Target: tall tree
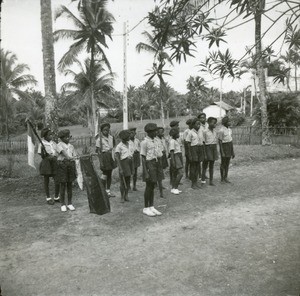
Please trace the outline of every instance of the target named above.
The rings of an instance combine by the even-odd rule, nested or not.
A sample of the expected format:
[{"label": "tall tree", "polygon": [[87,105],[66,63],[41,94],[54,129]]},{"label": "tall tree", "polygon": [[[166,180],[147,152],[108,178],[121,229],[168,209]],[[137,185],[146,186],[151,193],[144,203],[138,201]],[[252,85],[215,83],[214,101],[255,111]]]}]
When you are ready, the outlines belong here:
[{"label": "tall tree", "polygon": [[46,100],[45,109],[45,121],[46,125],[56,132],[58,127],[57,104],[56,86],[55,77],[54,45],[52,22],[52,17],[51,0],[40,0],[41,16],[42,47],[43,49],[43,60],[44,82],[45,96]]},{"label": "tall tree", "polygon": [[148,32],[144,30],[143,35],[146,37],[147,43],[141,42],[136,46],[138,52],[144,51],[149,52],[154,54],[154,60],[153,64],[152,71],[145,75],[150,75],[149,81],[156,77],[159,79],[160,87],[160,96],[161,116],[163,128],[165,126],[164,119],[164,100],[163,98],[165,94],[166,90],[166,84],[164,79],[164,75],[170,75],[170,71],[164,69],[167,60],[171,64],[172,64],[171,60],[168,54],[160,43],[154,40],[154,37]]},{"label": "tall tree", "polygon": [[103,60],[111,72],[111,67],[105,53],[104,48],[108,48],[106,41],[106,37],[112,39],[111,35],[113,31],[114,16],[106,9],[107,1],[105,0],[93,1],[83,0],[78,3],[79,17],[75,16],[66,6],[61,6],[57,11],[54,18],[65,17],[71,20],[75,28],[74,30],[66,29],[58,30],[54,32],[54,37],[55,41],[62,39],[70,39],[75,42],[70,46],[68,51],[62,57],[58,65],[60,70],[62,71],[67,67],[74,63],[80,52],[85,50],[90,56],[90,72],[91,92],[90,103],[92,111],[93,125],[94,129],[96,121],[96,109],[94,88],[95,86],[95,77],[94,72],[96,60],[97,58]]},{"label": "tall tree", "polygon": [[24,74],[25,71],[29,70],[29,67],[25,64],[18,64],[16,55],[9,51],[5,51],[1,48],[1,83],[0,110],[2,127],[1,134],[6,134],[6,138],[9,139],[9,125],[10,121],[14,116],[13,111],[13,104],[14,100],[19,100],[23,98],[29,99],[29,94],[22,90],[25,87],[35,85],[37,82],[33,76],[28,74]]},{"label": "tall tree", "polygon": [[[201,109],[202,102],[201,101],[203,94],[206,94],[208,90],[206,86],[205,87],[206,83],[205,81],[202,77],[196,76],[197,77],[191,76],[190,76],[186,82],[187,82],[188,96],[188,107],[190,111],[190,115],[192,115],[192,110],[196,108]],[[198,109],[197,112],[199,111]]]},{"label": "tall tree", "polygon": [[65,75],[72,77],[73,81],[66,83],[62,86],[62,91],[65,97],[65,99],[62,105],[64,107],[70,107],[75,105],[86,110],[87,121],[91,131],[93,130],[92,125],[93,123],[90,119],[91,109],[90,100],[93,91],[95,101],[100,103],[101,99],[106,98],[112,94],[114,90],[113,87],[114,73],[109,72],[105,74],[104,60],[99,61],[94,65],[93,72],[93,82],[91,79],[91,67],[90,59],[86,59],[83,64],[78,60],[74,61],[79,69],[78,73],[71,69],[67,69],[64,71]]},{"label": "tall tree", "polygon": [[[262,119],[262,144],[270,144],[270,139],[268,129],[266,81],[264,76],[263,61],[262,39],[266,34],[282,17],[286,17],[288,25],[293,25],[300,15],[300,8],[298,2],[293,0],[280,0],[269,3],[267,10],[265,7],[265,0],[231,0],[227,1],[223,0],[216,1],[178,0],[163,0],[153,11],[148,14],[148,20],[155,33],[154,40],[158,42],[167,49],[171,50],[171,57],[180,62],[181,58],[186,59],[187,56],[194,56],[190,53],[196,48],[197,39],[195,38],[200,36],[209,42],[209,47],[215,44],[219,47],[219,42],[225,42],[226,30],[233,29],[237,27],[231,23],[240,17],[244,17],[237,26],[241,25],[247,22],[254,20],[255,28],[255,44],[250,50],[255,49],[257,58],[256,67],[259,82]],[[215,11],[217,6],[225,3],[230,5],[230,10],[227,15],[218,19],[218,25],[213,21],[215,17],[211,17],[211,12]],[[266,16],[271,21],[271,25],[262,34],[262,16]],[[274,19],[267,14],[279,9],[280,6],[283,10],[278,17]],[[275,37],[270,46],[286,33],[285,30]]]},{"label": "tall tree", "polygon": [[286,55],[287,61],[291,63],[294,67],[295,85],[295,91],[298,91],[298,85],[297,78],[298,80],[297,70],[300,65],[300,29],[297,29],[297,25],[296,27],[294,27],[289,24],[287,26],[286,43],[290,44],[289,45],[289,50]]}]

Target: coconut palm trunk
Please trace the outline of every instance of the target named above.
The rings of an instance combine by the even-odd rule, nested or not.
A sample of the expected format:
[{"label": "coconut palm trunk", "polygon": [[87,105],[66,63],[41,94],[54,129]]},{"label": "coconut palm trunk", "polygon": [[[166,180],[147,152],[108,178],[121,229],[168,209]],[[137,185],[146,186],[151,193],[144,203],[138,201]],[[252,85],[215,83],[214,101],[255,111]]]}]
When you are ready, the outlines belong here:
[{"label": "coconut palm trunk", "polygon": [[98,129],[98,127],[96,127],[97,118],[96,111],[95,95],[94,92],[95,92],[94,85],[95,80],[94,69],[95,58],[94,55],[94,48],[92,45],[91,52],[90,71],[91,90],[91,99],[92,117],[92,132],[94,136],[95,134],[95,133]]},{"label": "coconut palm trunk", "polygon": [[259,89],[259,95],[261,103],[261,114],[262,136],[262,145],[270,145],[271,143],[268,126],[267,101],[267,96],[265,76],[263,65],[262,47],[261,40],[261,27],[262,11],[262,7],[258,7],[256,11],[255,16],[255,32],[256,56],[258,57],[257,66],[258,77]]},{"label": "coconut palm trunk", "polygon": [[54,44],[52,24],[52,19],[51,0],[40,0],[41,12],[41,27],[42,37],[43,59],[44,82],[45,96],[46,101],[45,104],[45,121],[46,125],[50,127],[54,132],[57,132],[58,124],[57,126],[58,120],[57,111],[56,107],[57,103],[56,89],[55,74],[54,49]]}]

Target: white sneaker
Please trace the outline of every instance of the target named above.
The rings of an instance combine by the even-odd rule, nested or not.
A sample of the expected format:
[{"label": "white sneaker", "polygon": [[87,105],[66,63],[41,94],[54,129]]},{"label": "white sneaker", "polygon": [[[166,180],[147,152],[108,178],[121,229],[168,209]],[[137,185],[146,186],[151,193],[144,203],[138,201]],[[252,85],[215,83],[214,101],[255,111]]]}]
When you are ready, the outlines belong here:
[{"label": "white sneaker", "polygon": [[76,210],[75,209],[75,207],[71,204],[66,206],[68,207],[67,208],[72,211]]},{"label": "white sneaker", "polygon": [[159,216],[163,214],[157,210],[152,206],[151,208],[150,206],[150,209],[154,214],[158,216]]},{"label": "white sneaker", "polygon": [[171,191],[171,193],[174,193],[174,190],[176,189],[172,188]]},{"label": "white sneaker", "polygon": [[56,201],[59,201],[60,200],[60,196],[56,197],[54,197],[55,202]]},{"label": "white sneaker", "polygon": [[178,189],[174,189],[172,193],[176,195],[178,195],[180,193]]},{"label": "white sneaker", "polygon": [[206,180],[201,180],[202,185],[203,184],[206,184]]},{"label": "white sneaker", "polygon": [[148,207],[149,208],[144,208],[143,210],[143,214],[147,215],[148,216],[153,217],[157,215],[153,212],[152,212],[150,208]]},{"label": "white sneaker", "polygon": [[62,212],[66,212],[67,210],[67,209],[66,205],[62,205],[64,206],[61,206],[61,210]]}]

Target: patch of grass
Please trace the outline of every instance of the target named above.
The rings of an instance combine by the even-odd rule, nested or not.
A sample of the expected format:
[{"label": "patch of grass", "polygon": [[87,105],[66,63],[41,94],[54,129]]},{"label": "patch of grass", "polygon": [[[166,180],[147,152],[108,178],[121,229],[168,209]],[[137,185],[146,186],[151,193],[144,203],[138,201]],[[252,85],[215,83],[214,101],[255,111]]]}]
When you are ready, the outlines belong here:
[{"label": "patch of grass", "polygon": [[256,145],[237,145],[234,147],[236,156],[233,162],[237,164],[240,163],[244,163],[250,161],[256,161],[256,162],[280,159],[289,158],[296,158],[300,157],[300,149],[296,147],[289,145],[272,145],[268,146]]}]

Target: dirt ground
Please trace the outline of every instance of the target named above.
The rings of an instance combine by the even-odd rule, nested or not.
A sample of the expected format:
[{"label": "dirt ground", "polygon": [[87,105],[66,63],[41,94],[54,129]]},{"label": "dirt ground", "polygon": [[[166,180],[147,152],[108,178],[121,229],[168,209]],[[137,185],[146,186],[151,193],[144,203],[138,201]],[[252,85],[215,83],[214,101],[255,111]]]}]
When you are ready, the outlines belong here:
[{"label": "dirt ground", "polygon": [[[287,159],[257,163],[244,163],[232,167],[230,173],[232,184],[223,185],[219,183],[218,166],[215,167],[216,187],[209,186],[199,191],[190,190],[188,180],[183,180],[183,194],[176,196],[165,190],[166,199],[156,198],[157,208],[163,212],[163,216],[151,218],[143,215],[143,183],[139,184],[138,191],[130,194],[130,203],[120,204],[117,185],[112,186],[118,197],[111,199],[112,212],[102,216],[90,214],[86,194],[78,189],[74,191],[76,212],[61,213],[58,204],[51,206],[45,204],[40,177],[20,180],[1,180],[0,185],[0,281],[3,296],[64,295],[131,295],[204,295],[241,296],[248,295],[273,296],[280,295],[299,296],[300,287],[300,159]],[[168,180],[163,183],[168,187]]]}]

